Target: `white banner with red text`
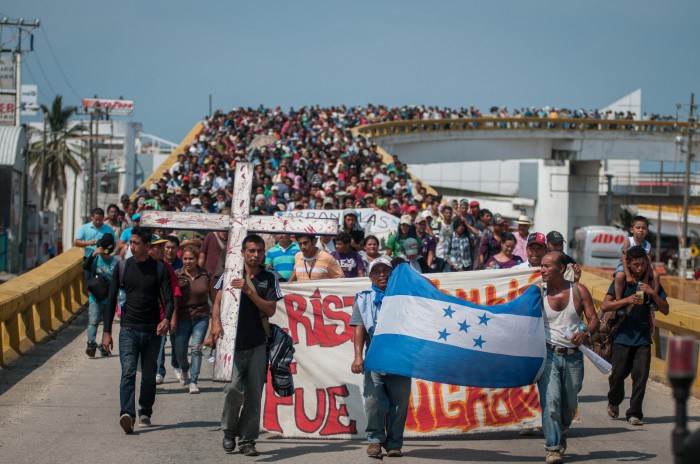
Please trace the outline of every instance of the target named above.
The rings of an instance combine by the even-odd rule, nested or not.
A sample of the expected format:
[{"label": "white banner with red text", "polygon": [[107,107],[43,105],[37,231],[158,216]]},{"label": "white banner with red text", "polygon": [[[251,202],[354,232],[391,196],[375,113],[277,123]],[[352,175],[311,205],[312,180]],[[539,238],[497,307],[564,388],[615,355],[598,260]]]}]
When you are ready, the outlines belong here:
[{"label": "white banner with red text", "polygon": [[[262,414],[262,427],[271,432],[277,432],[287,437],[360,438],[365,436],[366,420],[363,407],[363,376],[351,373],[354,351],[352,339],[353,329],[349,324],[355,294],[370,287],[369,278],[356,278],[280,284],[285,298],[279,302],[272,321],[289,332],[294,341],[296,351],[292,368],[294,375],[295,395],[285,398],[276,397],[269,381],[265,385]],[[508,389],[490,389],[453,386],[414,379],[406,424],[405,435],[409,437],[446,435],[512,429],[540,424],[540,408],[536,386]],[[540,270],[518,269],[435,274],[426,275],[441,291],[478,304],[493,305],[513,300],[528,286],[541,283]]]}]

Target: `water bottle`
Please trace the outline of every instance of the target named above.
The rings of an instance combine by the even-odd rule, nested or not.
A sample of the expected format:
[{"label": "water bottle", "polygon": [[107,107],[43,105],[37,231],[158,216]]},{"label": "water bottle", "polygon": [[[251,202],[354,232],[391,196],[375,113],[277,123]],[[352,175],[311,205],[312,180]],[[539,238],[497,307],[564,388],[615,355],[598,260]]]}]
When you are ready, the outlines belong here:
[{"label": "water bottle", "polygon": [[215,350],[211,349],[210,347],[206,345],[202,345],[200,348],[200,352],[201,352],[203,356],[205,356],[208,362],[212,363],[214,362],[216,358],[215,354]]}]

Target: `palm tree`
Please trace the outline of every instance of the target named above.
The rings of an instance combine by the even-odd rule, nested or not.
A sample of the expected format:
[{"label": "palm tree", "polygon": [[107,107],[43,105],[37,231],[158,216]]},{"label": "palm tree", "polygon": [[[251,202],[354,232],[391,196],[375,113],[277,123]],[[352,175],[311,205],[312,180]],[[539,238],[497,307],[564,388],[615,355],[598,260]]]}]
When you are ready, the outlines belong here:
[{"label": "palm tree", "polygon": [[41,132],[41,139],[31,144],[29,152],[29,162],[34,165],[32,173],[34,186],[40,188],[40,209],[45,210],[53,198],[62,198],[67,189],[66,169],[70,169],[76,176],[81,170],[80,160],[86,159],[83,150],[73,143],[84,129],[82,125],[76,125],[69,127],[69,123],[77,108],[73,106],[64,108],[62,104],[62,95],[57,95],[53,101],[50,109],[44,105],[40,106],[44,115],[44,128]]}]

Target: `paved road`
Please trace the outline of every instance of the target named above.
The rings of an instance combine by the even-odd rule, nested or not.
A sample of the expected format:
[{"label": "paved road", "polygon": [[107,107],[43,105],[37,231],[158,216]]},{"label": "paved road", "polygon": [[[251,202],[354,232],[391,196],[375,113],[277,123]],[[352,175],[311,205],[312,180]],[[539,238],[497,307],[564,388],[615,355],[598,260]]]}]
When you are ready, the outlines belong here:
[{"label": "paved road", "polygon": [[[258,447],[262,455],[256,459],[222,452],[219,422],[221,407],[220,385],[201,380],[202,395],[188,395],[170,375],[158,390],[152,428],[138,430],[134,435],[126,436],[118,426],[118,389],[119,367],[117,357],[88,359],[84,353],[84,333],[87,318],[84,313],[52,340],[37,347],[8,369],[0,371],[0,463],[4,463],[231,462],[340,463],[377,462],[364,456],[364,443],[359,440],[315,440],[287,439],[269,434],[262,435]],[[673,424],[673,407],[669,389],[653,382],[649,387],[645,403],[647,425],[634,428],[622,420],[610,420],[605,413],[606,381],[590,365],[581,397],[581,421],[572,428],[566,462],[606,463],[636,461],[659,463],[671,462],[670,435]],[[404,448],[406,456],[398,461],[406,463],[433,462],[488,463],[493,462],[544,462],[543,436],[522,437],[513,432],[497,432],[443,439],[408,439]],[[697,428],[700,417],[700,402],[694,401],[690,404],[691,428]]]}]

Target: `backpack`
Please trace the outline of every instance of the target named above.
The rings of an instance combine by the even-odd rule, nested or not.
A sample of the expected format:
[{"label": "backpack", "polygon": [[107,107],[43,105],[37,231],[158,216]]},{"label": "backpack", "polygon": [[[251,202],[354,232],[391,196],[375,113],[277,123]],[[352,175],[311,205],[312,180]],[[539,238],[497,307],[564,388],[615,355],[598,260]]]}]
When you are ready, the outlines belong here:
[{"label": "backpack", "polygon": [[[613,340],[615,335],[634,305],[628,305],[623,314],[618,315],[618,311],[598,312],[599,326],[598,330],[592,334],[585,344],[589,348],[599,356],[609,362],[612,360],[612,354]],[[581,301],[577,288],[573,294]],[[572,288],[576,288],[575,283]]]},{"label": "backpack", "polygon": [[267,350],[270,374],[273,388],[276,394],[281,397],[288,397],[294,395],[294,384],[290,366],[292,361],[295,350],[292,337],[275,324],[269,324],[270,330],[270,335],[267,342]]}]

